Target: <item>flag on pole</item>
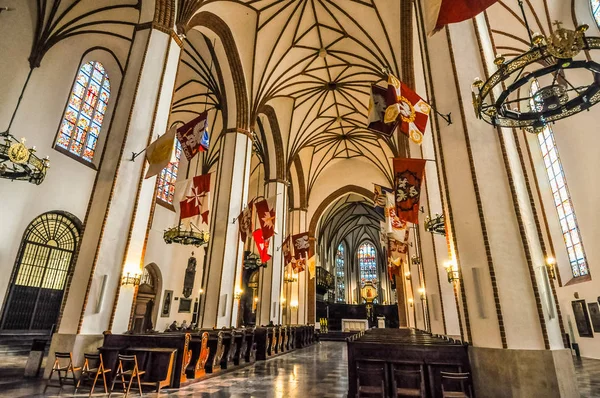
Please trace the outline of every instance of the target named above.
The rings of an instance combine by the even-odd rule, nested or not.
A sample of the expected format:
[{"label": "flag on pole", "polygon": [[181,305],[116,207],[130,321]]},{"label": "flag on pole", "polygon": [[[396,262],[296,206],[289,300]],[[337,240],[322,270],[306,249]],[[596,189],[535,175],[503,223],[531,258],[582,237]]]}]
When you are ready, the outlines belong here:
[{"label": "flag on pole", "polygon": [[307,260],[307,266],[309,275],[309,279],[313,279],[315,277],[316,273],[316,255],[313,255],[312,257]]},{"label": "flag on pole", "polygon": [[390,188],[386,188],[378,184],[374,184],[374,208],[377,212],[383,216],[385,216],[385,210],[387,203],[387,193],[390,193],[394,191]]},{"label": "flag on pole", "polygon": [[429,115],[432,107],[410,88],[399,80],[394,76],[390,74],[388,77],[388,98],[394,98],[392,105],[388,106],[385,113],[384,122],[389,123],[399,122],[400,131],[409,137],[415,144],[421,144],[429,119]]},{"label": "flag on pole", "polygon": [[290,236],[287,236],[285,240],[283,241],[282,246],[282,251],[284,259],[284,263],[286,267],[287,266],[291,264],[293,259],[292,256],[290,240]]},{"label": "flag on pole", "polygon": [[400,220],[417,224],[418,220],[419,206],[421,190],[421,185],[424,175],[426,160],[422,159],[402,158],[395,158],[393,161],[394,170],[396,207],[397,215]]},{"label": "flag on pole", "polygon": [[207,128],[207,111],[203,112],[196,118],[177,129],[177,137],[182,147],[184,153],[188,161],[192,159],[199,151],[208,151],[209,141],[209,134]]},{"label": "flag on pole", "polygon": [[253,228],[253,220],[254,212],[253,214],[254,204],[252,199],[248,204],[246,208],[242,211],[238,217],[239,228],[240,236],[242,242],[246,242],[247,236],[252,232]]},{"label": "flag on pole", "polygon": [[176,132],[176,128],[171,128],[168,132],[160,137],[149,145],[145,153],[145,157],[149,164],[149,166],[145,178],[149,178],[158,174],[168,165],[172,158]]},{"label": "flag on pole", "polygon": [[404,243],[408,241],[409,230],[406,222],[402,221],[398,218],[397,213],[394,192],[386,193],[387,199],[387,205],[385,211],[386,222],[387,228],[387,236],[396,240]]},{"label": "flag on pole", "polygon": [[200,216],[203,223],[208,225],[210,184],[210,174],[203,174],[205,175],[196,176],[189,180],[186,188],[184,196],[180,202],[180,219],[183,220]]},{"label": "flag on pole", "polygon": [[253,233],[254,240],[262,263],[265,263],[272,258],[268,253],[269,247],[269,241],[264,239],[262,235],[262,230],[257,228]]},{"label": "flag on pole", "polygon": [[267,240],[272,237],[275,233],[275,211],[274,200],[268,200],[265,199],[258,201],[254,204],[256,212],[261,228],[264,240]]},{"label": "flag on pole", "polygon": [[426,0],[424,12],[426,29],[429,36],[442,29],[446,25],[461,22],[470,19],[474,17],[498,1],[499,0]]},{"label": "flag on pole", "polygon": [[388,97],[389,93],[386,89],[374,84],[371,87],[370,99],[368,109],[368,128],[378,132],[387,137],[393,136],[392,135],[397,126],[397,122],[395,121],[388,123],[384,121],[387,108],[395,103],[395,96]]},{"label": "flag on pole", "polygon": [[294,258],[298,260],[299,259],[305,259],[307,258],[310,245],[309,242],[309,237],[308,232],[297,234],[292,236],[292,240],[294,249]]}]

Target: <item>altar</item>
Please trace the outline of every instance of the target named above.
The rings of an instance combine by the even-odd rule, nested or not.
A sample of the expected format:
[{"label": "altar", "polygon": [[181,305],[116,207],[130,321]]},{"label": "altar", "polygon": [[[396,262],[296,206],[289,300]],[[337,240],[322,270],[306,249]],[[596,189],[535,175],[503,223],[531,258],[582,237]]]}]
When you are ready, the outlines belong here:
[{"label": "altar", "polygon": [[342,319],[342,331],[346,332],[347,331],[364,331],[369,329],[368,319]]}]

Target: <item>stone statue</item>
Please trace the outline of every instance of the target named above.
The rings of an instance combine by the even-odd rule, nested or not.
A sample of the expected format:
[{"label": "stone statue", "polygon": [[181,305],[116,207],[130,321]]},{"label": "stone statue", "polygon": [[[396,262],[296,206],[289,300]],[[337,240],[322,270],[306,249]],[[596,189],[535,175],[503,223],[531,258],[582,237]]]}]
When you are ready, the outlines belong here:
[{"label": "stone statue", "polygon": [[188,258],[188,263],[185,274],[184,280],[183,295],[185,298],[189,298],[193,291],[195,277],[197,260],[193,257],[194,253],[192,251],[192,257]]}]

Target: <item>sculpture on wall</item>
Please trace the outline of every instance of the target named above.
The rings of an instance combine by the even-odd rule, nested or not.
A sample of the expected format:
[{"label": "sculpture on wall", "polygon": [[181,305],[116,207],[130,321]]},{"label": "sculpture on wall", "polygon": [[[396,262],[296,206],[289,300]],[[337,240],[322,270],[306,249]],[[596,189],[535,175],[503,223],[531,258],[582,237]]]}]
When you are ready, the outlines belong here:
[{"label": "sculpture on wall", "polygon": [[194,282],[195,278],[196,270],[196,266],[197,262],[195,257],[193,257],[194,253],[192,251],[192,256],[188,260],[188,264],[186,270],[184,279],[183,294],[184,298],[189,298],[193,291]]}]

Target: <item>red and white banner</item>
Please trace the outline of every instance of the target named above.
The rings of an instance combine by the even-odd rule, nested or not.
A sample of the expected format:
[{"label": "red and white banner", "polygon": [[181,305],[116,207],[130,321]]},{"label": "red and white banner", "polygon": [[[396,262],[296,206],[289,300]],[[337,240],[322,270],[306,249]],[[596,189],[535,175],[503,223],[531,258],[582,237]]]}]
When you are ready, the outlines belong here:
[{"label": "red and white banner", "polygon": [[408,225],[405,221],[401,221],[397,216],[395,199],[394,193],[390,192],[391,193],[386,193],[387,200],[387,204],[385,210],[386,224],[386,228],[387,236],[400,242],[405,243],[408,241],[409,233]]},{"label": "red and white banner", "polygon": [[253,232],[254,239],[260,258],[262,263],[265,263],[272,258],[268,253],[269,247],[269,241],[264,239],[262,235],[262,229],[258,229]]},{"label": "red and white banner", "polygon": [[431,35],[443,28],[446,25],[461,22],[470,19],[474,17],[499,0],[426,0],[424,9],[425,25],[428,35]]},{"label": "red and white banner", "polygon": [[400,220],[417,224],[418,220],[421,186],[424,175],[426,160],[414,158],[395,158],[393,161],[395,180],[395,194],[397,215]]},{"label": "red and white banner", "polygon": [[189,180],[187,180],[183,183],[185,187],[183,196],[180,201],[180,219],[184,220],[200,216],[203,223],[208,225],[209,205],[210,200],[209,196],[210,192],[210,174],[203,174],[205,175],[196,176]]},{"label": "red and white banner", "polygon": [[262,231],[263,236],[265,240],[270,239],[275,233],[275,202],[274,198],[271,198],[267,200],[261,200],[255,203],[255,208],[256,212]]},{"label": "red and white banner", "polygon": [[392,98],[396,101],[386,109],[384,123],[392,123],[397,122],[401,132],[408,136],[415,144],[421,144],[427,127],[432,107],[409,87],[394,76],[390,74],[388,77],[388,98]]}]

